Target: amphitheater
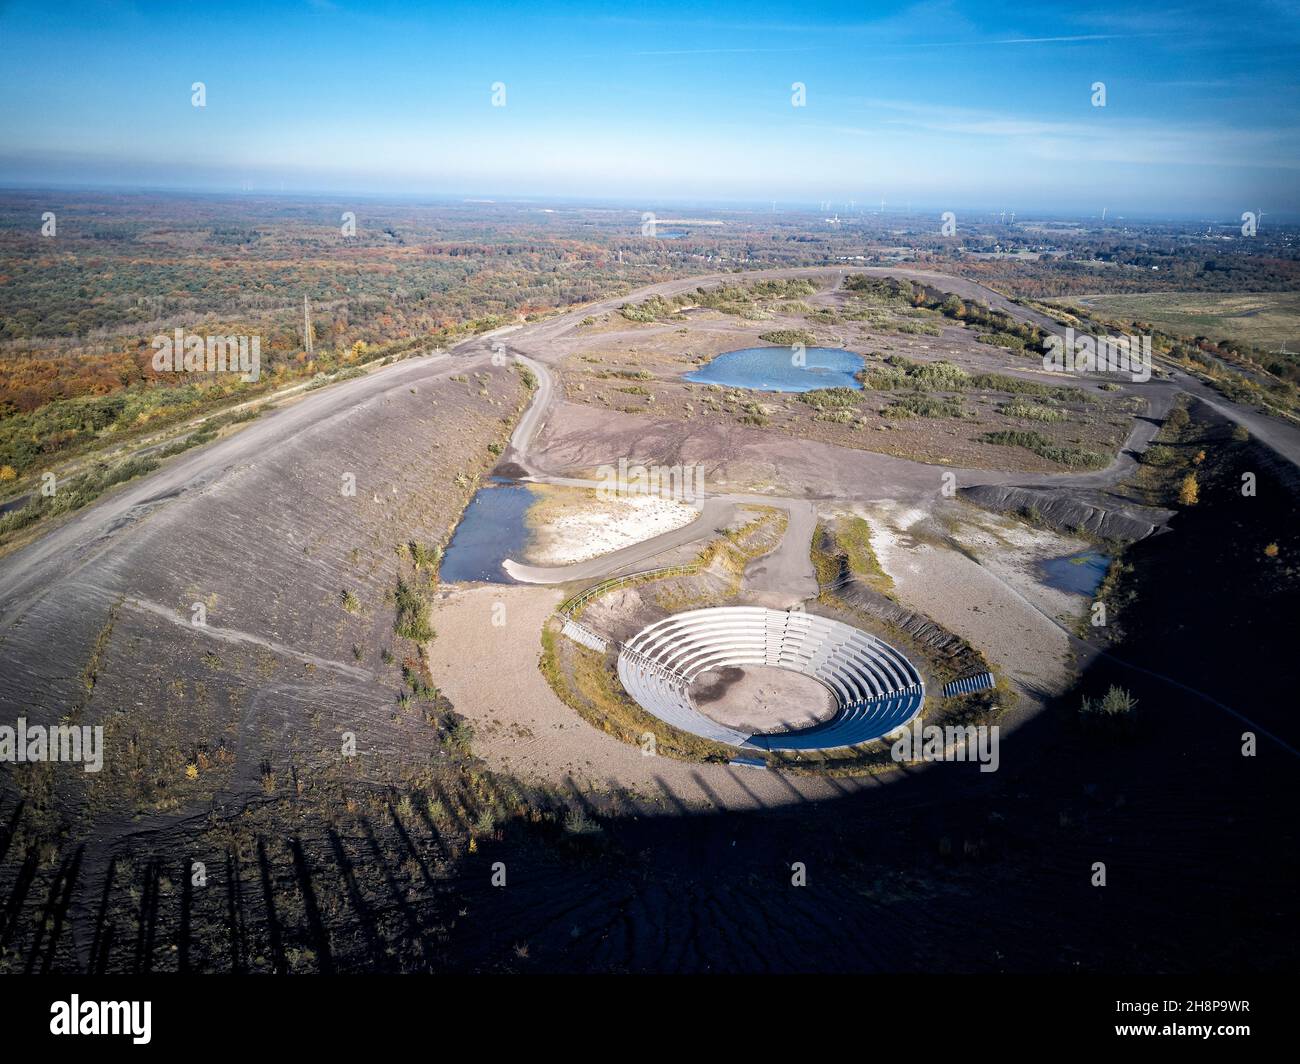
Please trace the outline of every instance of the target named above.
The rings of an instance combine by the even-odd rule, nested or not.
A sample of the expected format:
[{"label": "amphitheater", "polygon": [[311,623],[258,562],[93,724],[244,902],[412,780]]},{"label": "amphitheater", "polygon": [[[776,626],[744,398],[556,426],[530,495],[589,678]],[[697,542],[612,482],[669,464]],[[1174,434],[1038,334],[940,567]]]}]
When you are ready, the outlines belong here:
[{"label": "amphitheater", "polygon": [[[674,727],[708,739],[746,749],[808,751],[856,745],[879,738],[910,721],[920,710],[925,696],[921,677],[905,656],[885,642],[841,622],[800,611],[782,611],[759,607],[717,607],[677,613],[647,626],[621,647],[616,665],[623,687],[643,708]],[[815,680],[830,691],[836,709],[830,718],[803,729],[749,734],[717,722],[697,708],[690,691],[694,680],[713,669],[763,666],[793,671]]]}]

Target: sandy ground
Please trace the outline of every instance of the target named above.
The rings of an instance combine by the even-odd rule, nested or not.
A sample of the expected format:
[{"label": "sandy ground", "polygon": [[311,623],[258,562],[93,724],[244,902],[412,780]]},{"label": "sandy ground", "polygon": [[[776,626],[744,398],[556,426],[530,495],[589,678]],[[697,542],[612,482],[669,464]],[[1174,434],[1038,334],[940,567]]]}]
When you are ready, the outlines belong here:
[{"label": "sandy ground", "polygon": [[972,643],[1017,686],[1022,696],[1016,709],[1002,718],[1001,725],[1009,730],[1043,707],[1045,697],[1064,691],[1073,674],[1071,641],[1069,635],[1019,591],[959,551],[941,546],[919,532],[927,511],[882,503],[862,511],[872,526],[872,544],[881,565],[893,580],[901,602],[929,616]]},{"label": "sandy ground", "polygon": [[[535,664],[541,656],[540,629],[562,596],[555,590],[522,585],[457,589],[439,598],[432,620],[440,635],[430,646],[430,662],[435,682],[475,728],[474,749],[491,767],[530,780],[629,792],[649,812],[667,812],[686,807],[744,809],[823,799],[883,784],[873,779],[820,779],[721,764],[701,764],[643,755],[641,751],[592,727],[558,699]],[[495,603],[503,603],[505,624],[493,625]]]},{"label": "sandy ground", "polygon": [[811,678],[788,670],[762,666],[747,666],[743,668],[732,667],[705,672],[694,680],[690,694],[697,709],[712,719],[727,726],[754,733],[801,729],[832,718],[838,707],[830,691]]},{"label": "sandy ground", "polygon": [[1093,545],[1084,540],[1033,527],[1009,517],[970,507],[952,527],[953,537],[975,557],[982,566],[1023,596],[1038,610],[1070,627],[1087,611],[1090,600],[1084,596],[1050,587],[1042,582],[1039,567],[1040,562],[1089,549]]},{"label": "sandy ground", "polygon": [[533,533],[527,560],[533,564],[544,566],[564,565],[589,560],[690,524],[700,516],[700,509],[685,502],[648,494],[610,495],[595,491],[580,491],[550,487],[538,487],[543,496],[528,514]]}]

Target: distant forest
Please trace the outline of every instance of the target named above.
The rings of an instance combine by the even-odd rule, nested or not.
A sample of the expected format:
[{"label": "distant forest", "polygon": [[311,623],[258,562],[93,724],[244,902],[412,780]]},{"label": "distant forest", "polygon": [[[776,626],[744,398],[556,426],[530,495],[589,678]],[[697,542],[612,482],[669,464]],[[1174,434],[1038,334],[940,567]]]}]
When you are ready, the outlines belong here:
[{"label": "distant forest", "polygon": [[[13,480],[99,438],[167,424],[227,399],[356,363],[449,343],[473,331],[570,307],[674,276],[774,266],[908,263],[971,276],[1015,296],[1042,298],[1092,292],[1171,290],[1256,291],[1296,289],[1300,271],[1289,243],[1216,239],[1174,225],[1100,231],[968,224],[958,240],[942,239],[929,218],[859,214],[833,224],[818,215],[748,211],[689,212],[724,224],[692,227],[674,210],[670,240],[642,234],[642,212],[634,208],[474,202],[384,204],[284,197],[6,192],[0,195],[0,479]],[[208,335],[259,335],[263,379],[253,386],[228,375],[155,373],[151,338],[179,327]],[[1037,260],[973,257],[967,253],[1009,250],[1041,254]],[[303,296],[311,302],[314,351],[309,357],[303,333]],[[355,232],[345,234],[345,211],[355,215]],[[41,233],[48,212],[53,214],[54,235]]]}]

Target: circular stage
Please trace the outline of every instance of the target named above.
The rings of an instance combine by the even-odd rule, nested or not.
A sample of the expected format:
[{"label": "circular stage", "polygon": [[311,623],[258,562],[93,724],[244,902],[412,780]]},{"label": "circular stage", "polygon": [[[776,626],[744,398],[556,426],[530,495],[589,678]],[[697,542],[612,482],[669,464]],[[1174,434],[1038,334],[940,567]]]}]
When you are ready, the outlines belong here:
[{"label": "circular stage", "polygon": [[[834,620],[799,611],[786,612],[758,607],[717,607],[679,613],[649,625],[622,646],[617,662],[620,681],[631,696],[646,710],[676,728],[715,741],[751,750],[815,750],[851,746],[877,739],[912,720],[923,704],[925,687],[918,672],[901,652],[874,636]],[[756,696],[785,701],[798,697],[798,686],[743,677],[769,669],[784,670],[817,682],[830,698],[801,698],[801,705],[756,705]],[[728,702],[716,693],[719,685],[736,686],[745,700]],[[709,713],[714,702],[720,711]]]}]

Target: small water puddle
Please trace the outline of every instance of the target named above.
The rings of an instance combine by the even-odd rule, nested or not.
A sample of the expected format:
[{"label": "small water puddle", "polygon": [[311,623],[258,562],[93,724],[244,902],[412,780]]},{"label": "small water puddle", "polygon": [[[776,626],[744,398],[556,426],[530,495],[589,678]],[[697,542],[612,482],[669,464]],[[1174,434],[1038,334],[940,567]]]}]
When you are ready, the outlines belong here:
[{"label": "small water puddle", "polygon": [[523,556],[529,537],[525,517],[536,496],[530,488],[517,482],[498,478],[489,478],[489,482],[477,491],[469,503],[444,554],[439,571],[439,579],[444,582],[480,581],[498,583],[515,583],[501,567],[504,560]]},{"label": "small water puddle", "polygon": [[1105,577],[1110,561],[1109,556],[1091,550],[1080,553],[1047,560],[1040,563],[1044,584],[1055,589],[1085,596],[1091,596]]}]

